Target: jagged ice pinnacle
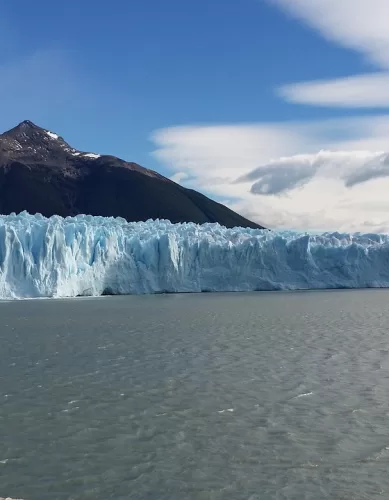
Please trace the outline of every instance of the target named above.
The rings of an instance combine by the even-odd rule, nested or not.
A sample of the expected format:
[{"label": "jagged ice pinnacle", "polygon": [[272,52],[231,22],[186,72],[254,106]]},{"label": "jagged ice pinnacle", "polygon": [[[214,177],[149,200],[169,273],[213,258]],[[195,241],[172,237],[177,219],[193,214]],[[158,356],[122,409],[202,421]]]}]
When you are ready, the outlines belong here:
[{"label": "jagged ice pinnacle", "polygon": [[164,220],[130,223],[120,218],[109,218],[80,215],[72,218],[34,216],[24,213],[17,215],[0,216],[0,299],[52,297],[97,296],[104,294],[136,294],[173,292],[279,290],[337,288],[389,287],[389,235],[333,234],[313,235],[239,228],[227,229],[217,224],[196,225],[192,223],[174,224]]}]

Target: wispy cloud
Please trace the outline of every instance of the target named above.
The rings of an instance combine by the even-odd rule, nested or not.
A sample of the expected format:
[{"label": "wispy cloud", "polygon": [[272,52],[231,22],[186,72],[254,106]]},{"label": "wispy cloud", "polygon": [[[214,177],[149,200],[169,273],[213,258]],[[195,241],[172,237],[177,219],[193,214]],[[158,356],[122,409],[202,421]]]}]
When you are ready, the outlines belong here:
[{"label": "wispy cloud", "polygon": [[288,101],[294,103],[330,107],[342,107],[346,108],[350,107],[363,108],[389,108],[389,73],[375,73],[330,80],[315,81],[298,83],[281,86],[278,90],[279,95]]},{"label": "wispy cloud", "polygon": [[[277,157],[281,145],[288,154],[296,154],[302,146],[301,137],[297,130],[293,130],[280,124],[271,125],[265,124],[238,124],[236,125],[191,126],[165,128],[154,132],[152,139],[157,147],[154,155],[170,169],[175,173],[185,172],[190,180],[197,188],[201,187],[207,189],[208,185],[214,186],[228,184],[237,179],[236,171],[244,173],[258,166],[258,163],[264,162],[270,157]],[[199,182],[204,182],[203,186],[199,186]]]},{"label": "wispy cloud", "polygon": [[385,68],[389,68],[389,32],[388,28],[389,10],[389,2],[385,0],[277,0],[268,0],[273,4],[277,5],[321,33],[327,39],[345,47],[358,51],[378,65]]},{"label": "wispy cloud", "polygon": [[352,187],[378,178],[389,177],[389,154],[380,152],[375,153],[364,151],[321,151],[317,153],[284,157],[257,168],[240,178],[236,182],[256,181],[251,188],[251,193],[263,195],[272,195],[285,193],[307,184],[315,178],[338,180],[344,183],[344,187]]},{"label": "wispy cloud", "polygon": [[345,183],[346,187],[352,187],[361,184],[365,183],[371,180],[389,177],[389,153],[384,153],[382,154],[377,154],[371,159],[366,158],[365,162],[356,170],[348,173],[345,177]]},{"label": "wispy cloud", "polygon": [[321,106],[352,108],[389,108],[389,75],[387,71],[389,67],[389,33],[387,21],[389,17],[389,1],[383,0],[268,0],[304,22],[329,40],[347,48],[355,50],[383,71],[376,73],[345,77],[320,81],[297,82],[281,86],[276,92],[287,100],[294,103]]},{"label": "wispy cloud", "polygon": [[267,165],[261,166],[257,168],[245,175],[239,178],[236,182],[245,182],[257,180],[251,187],[250,193],[262,195],[276,195],[293,189],[304,184],[315,175],[315,168],[308,158],[297,156],[289,158],[283,158],[278,161],[274,161]]}]

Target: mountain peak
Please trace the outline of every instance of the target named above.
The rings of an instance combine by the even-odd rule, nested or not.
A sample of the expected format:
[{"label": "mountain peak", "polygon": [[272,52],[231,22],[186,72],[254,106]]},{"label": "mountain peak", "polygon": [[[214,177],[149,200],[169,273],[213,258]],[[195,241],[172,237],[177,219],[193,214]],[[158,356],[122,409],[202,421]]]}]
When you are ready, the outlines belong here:
[{"label": "mountain peak", "polygon": [[54,154],[55,157],[62,156],[66,156],[76,151],[69,146],[60,136],[41,127],[29,120],[24,120],[15,127],[7,131],[0,135],[0,151],[9,158],[18,159],[26,158],[32,161],[46,161]]},{"label": "mountain peak", "polygon": [[18,125],[7,131],[2,135],[14,135],[18,133],[24,133],[28,131],[39,131],[44,132],[44,129],[43,129],[32,122],[33,121],[27,120],[21,121]]},{"label": "mountain peak", "polygon": [[15,128],[21,127],[38,128],[42,128],[38,126],[31,121],[29,120],[25,120],[20,123]]},{"label": "mountain peak", "polygon": [[2,134],[2,137],[6,137],[11,138],[20,142],[25,143],[29,141],[35,141],[49,138],[54,139],[61,139],[58,135],[48,131],[40,127],[29,120],[24,120],[15,127]]}]

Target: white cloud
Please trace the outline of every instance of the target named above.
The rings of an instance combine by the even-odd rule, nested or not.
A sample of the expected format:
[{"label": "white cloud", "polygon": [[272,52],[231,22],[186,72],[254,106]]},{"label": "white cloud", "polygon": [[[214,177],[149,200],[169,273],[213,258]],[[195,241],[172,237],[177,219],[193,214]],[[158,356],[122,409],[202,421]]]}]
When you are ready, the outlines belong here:
[{"label": "white cloud", "polygon": [[174,182],[180,184],[185,180],[187,180],[189,176],[188,175],[186,172],[178,172],[169,178]]},{"label": "white cloud", "polygon": [[388,28],[389,10],[389,0],[269,0],[316,30],[327,39],[344,47],[352,49],[360,53],[384,72],[352,76],[329,80],[295,83],[281,86],[278,93],[288,101],[301,104],[324,106],[368,108],[389,108],[389,75],[387,71],[389,67],[389,32]]},{"label": "white cloud", "polygon": [[389,2],[385,0],[269,0],[303,21],[316,30],[329,40],[362,53],[377,64],[385,68],[389,68],[389,32],[388,28],[389,10]]},{"label": "white cloud", "polygon": [[276,195],[292,191],[309,183],[313,178],[330,179],[336,179],[349,188],[375,179],[389,177],[389,154],[384,152],[352,151],[321,151],[317,153],[284,157],[261,166],[239,178],[235,181],[240,183],[256,181],[251,187],[251,193],[262,195]]},{"label": "white cloud", "polygon": [[389,73],[374,73],[343,78],[332,80],[323,80],[298,83],[281,86],[278,91],[281,96],[288,101],[293,103],[323,106],[369,108],[380,108],[389,107]]},{"label": "white cloud", "polygon": [[[182,185],[200,190],[219,199],[233,209],[254,220],[274,228],[290,228],[300,230],[389,231],[389,173],[388,154],[384,152],[389,150],[389,116],[334,120],[306,123],[262,124],[226,126],[207,126],[177,127],[157,131],[153,137],[157,147],[154,155],[175,173],[180,172]],[[181,173],[187,173],[188,177],[184,179]]]},{"label": "white cloud", "polygon": [[244,183],[256,181],[251,187],[251,193],[262,195],[275,195],[292,190],[307,183],[307,181],[315,175],[317,168],[314,161],[312,161],[310,156],[302,155],[298,155],[290,157],[281,158],[277,161],[273,160],[269,163],[256,168],[250,172],[238,178],[236,183]]},{"label": "white cloud", "polygon": [[282,125],[261,125],[244,124],[236,125],[194,126],[175,127],[159,130],[154,133],[152,139],[158,148],[155,152],[155,156],[169,167],[176,172],[186,172],[191,181],[199,188],[200,177],[204,183],[202,187],[206,188],[209,185],[228,184],[235,180],[237,171],[244,173],[258,166],[258,162],[264,162],[270,157],[277,156],[280,148],[280,143],[288,154],[296,154],[304,144],[300,141],[301,137],[299,133]]}]

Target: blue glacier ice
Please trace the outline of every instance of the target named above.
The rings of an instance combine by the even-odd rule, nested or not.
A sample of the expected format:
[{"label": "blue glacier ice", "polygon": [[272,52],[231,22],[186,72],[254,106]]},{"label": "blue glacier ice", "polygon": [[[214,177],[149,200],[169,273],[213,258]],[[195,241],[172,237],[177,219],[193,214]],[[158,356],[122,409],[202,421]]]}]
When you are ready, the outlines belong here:
[{"label": "blue glacier ice", "polygon": [[169,292],[234,291],[378,287],[389,287],[389,236],[381,234],[351,234],[329,233],[314,235],[238,228],[227,229],[217,224],[196,225],[192,223],[174,224],[163,220],[129,223],[123,219],[85,216],[62,218],[56,215],[50,218],[25,213],[0,216],[0,299],[52,297],[97,296],[104,294],[139,294]]}]

